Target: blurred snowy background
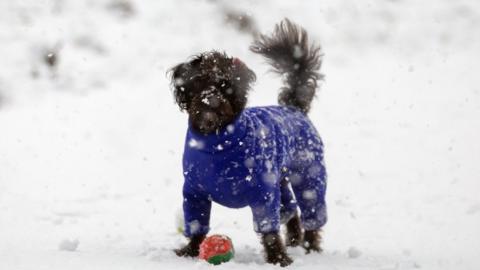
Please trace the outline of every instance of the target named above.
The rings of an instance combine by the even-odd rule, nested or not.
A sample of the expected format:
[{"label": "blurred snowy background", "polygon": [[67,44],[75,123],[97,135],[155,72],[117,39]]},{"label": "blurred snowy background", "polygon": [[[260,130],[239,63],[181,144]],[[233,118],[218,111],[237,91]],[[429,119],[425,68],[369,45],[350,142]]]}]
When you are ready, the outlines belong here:
[{"label": "blurred snowy background", "polygon": [[[247,51],[252,38],[245,30],[250,26],[267,33],[285,16],[306,27],[312,39],[321,43],[325,54],[323,69],[326,77],[310,114],[326,144],[326,159],[329,176],[328,200],[330,220],[325,229],[325,253],[303,256],[300,249],[290,249],[295,261],[291,269],[479,269],[480,241],[480,78],[480,1],[415,0],[364,1],[329,0],[319,1],[204,1],[182,0],[156,1],[124,0],[1,0],[0,9],[0,269],[191,269],[211,269],[207,263],[175,257],[171,250],[185,241],[176,231],[175,216],[180,207],[182,181],[181,158],[187,119],[174,104],[166,72],[173,65],[196,53],[217,48],[240,58],[256,72],[258,79],[248,105],[262,105],[275,103],[280,80],[270,73],[260,57]],[[252,228],[250,210],[213,209],[212,232],[228,234],[233,240],[238,255],[233,262],[217,268],[239,269],[276,268],[264,264],[258,239]]]}]

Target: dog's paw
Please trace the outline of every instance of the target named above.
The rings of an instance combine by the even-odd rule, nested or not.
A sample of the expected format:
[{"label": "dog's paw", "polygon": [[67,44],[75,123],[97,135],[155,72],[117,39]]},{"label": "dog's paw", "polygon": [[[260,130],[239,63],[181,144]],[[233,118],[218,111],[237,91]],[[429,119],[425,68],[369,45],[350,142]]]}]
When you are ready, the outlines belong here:
[{"label": "dog's paw", "polygon": [[267,263],[274,264],[278,264],[283,267],[290,265],[294,261],[287,255],[285,247],[279,234],[277,233],[268,233],[262,235],[262,243],[264,247],[265,251],[266,259]]},{"label": "dog's paw", "polygon": [[316,252],[319,253],[323,251],[321,247],[320,246],[321,242],[321,238],[320,231],[316,230],[311,230],[309,231],[305,231],[303,243],[302,247],[306,250],[306,254],[308,254],[312,252]]},{"label": "dog's paw", "polygon": [[195,249],[188,245],[184,246],[184,247],[177,249],[174,250],[175,254],[180,257],[197,257],[199,254],[199,249],[197,248]]},{"label": "dog's paw", "polygon": [[308,242],[304,242],[303,247],[305,249],[305,253],[308,254],[312,253],[310,252],[315,252],[319,253],[323,252],[323,249],[319,246],[310,245]]},{"label": "dog's paw", "polygon": [[292,247],[296,247],[302,244],[303,235],[301,227],[301,223],[300,218],[296,215],[290,219],[287,223],[286,225],[287,229],[285,237],[285,240],[286,246]]},{"label": "dog's paw", "polygon": [[278,255],[272,256],[267,257],[267,262],[274,265],[278,264],[282,267],[285,267],[293,263],[293,259],[292,259],[285,253],[279,253]]},{"label": "dog's paw", "polygon": [[184,257],[197,257],[199,254],[199,247],[201,243],[205,238],[205,235],[200,235],[196,236],[193,236],[190,240],[188,244],[183,247],[179,249],[175,249],[174,251],[177,256]]}]

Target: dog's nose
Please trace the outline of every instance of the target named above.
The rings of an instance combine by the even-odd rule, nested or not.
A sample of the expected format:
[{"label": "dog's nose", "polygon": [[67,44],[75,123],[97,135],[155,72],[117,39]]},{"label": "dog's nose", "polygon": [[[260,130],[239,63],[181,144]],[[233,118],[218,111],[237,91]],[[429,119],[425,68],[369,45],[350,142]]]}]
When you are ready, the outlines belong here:
[{"label": "dog's nose", "polygon": [[218,121],[219,120],[217,115],[215,113],[211,112],[203,112],[201,116],[201,126],[203,130],[209,132],[214,130],[215,129],[216,129]]},{"label": "dog's nose", "polygon": [[212,130],[215,124],[216,123],[210,120],[207,120],[204,124],[205,129],[208,130]]}]

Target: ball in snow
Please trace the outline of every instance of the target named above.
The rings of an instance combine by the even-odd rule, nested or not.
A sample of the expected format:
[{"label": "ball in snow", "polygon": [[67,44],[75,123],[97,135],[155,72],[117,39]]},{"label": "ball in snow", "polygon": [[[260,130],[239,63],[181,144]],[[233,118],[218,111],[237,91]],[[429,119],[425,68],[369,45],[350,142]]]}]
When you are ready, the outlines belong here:
[{"label": "ball in snow", "polygon": [[204,239],[200,246],[200,253],[199,258],[203,259],[212,264],[217,265],[226,262],[230,261],[234,256],[234,250],[232,242],[230,238],[226,236],[222,235],[213,235]]},{"label": "ball in snow", "polygon": [[73,240],[65,239],[64,240],[60,242],[59,246],[59,250],[67,251],[71,251],[72,252],[77,250],[79,244],[79,240],[77,239]]}]

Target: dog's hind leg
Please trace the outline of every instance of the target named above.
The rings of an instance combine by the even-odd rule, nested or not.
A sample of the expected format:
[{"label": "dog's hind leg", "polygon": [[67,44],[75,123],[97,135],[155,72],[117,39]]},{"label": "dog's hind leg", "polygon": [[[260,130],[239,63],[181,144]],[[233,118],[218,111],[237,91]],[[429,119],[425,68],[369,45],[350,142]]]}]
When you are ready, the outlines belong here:
[{"label": "dog's hind leg", "polygon": [[278,232],[268,233],[262,234],[262,242],[266,255],[266,262],[273,264],[278,264],[283,267],[290,265],[294,261],[287,255],[285,247]]},{"label": "dog's hind leg", "polygon": [[280,185],[281,201],[280,209],[281,221],[282,224],[286,224],[286,230],[285,241],[286,245],[294,247],[300,245],[303,237],[300,218],[299,217],[297,209],[298,207],[294,195],[287,177],[284,177],[282,180]]},{"label": "dog's hind leg", "polygon": [[297,214],[297,210],[298,206],[294,195],[289,182],[288,181],[285,177],[281,180],[280,185],[280,218],[281,224],[285,224],[286,223]]},{"label": "dog's hind leg", "polygon": [[280,229],[280,224],[281,192],[280,183],[277,183],[273,186],[267,183],[258,189],[257,188],[258,193],[252,194],[252,199],[250,205],[253,214],[254,228],[256,232],[261,234],[262,236],[261,242],[264,248],[266,262],[273,264],[278,264],[283,267],[292,263],[293,261],[288,255],[285,246],[279,233]]},{"label": "dog's hind leg", "polygon": [[296,213],[295,216],[290,219],[286,224],[287,232],[286,230],[285,241],[287,246],[295,247],[300,245],[302,242],[303,238],[303,234],[302,230],[300,217]]},{"label": "dog's hind leg", "polygon": [[326,176],[325,169],[322,162],[315,162],[315,161],[300,169],[293,170],[289,176],[296,199],[301,212],[301,217],[302,225],[304,229],[303,246],[309,254],[312,251],[322,252],[320,245],[321,243],[320,230],[327,221],[327,217],[325,200],[326,182]]},{"label": "dog's hind leg", "polygon": [[322,238],[321,235],[321,230],[319,229],[317,230],[306,230],[304,235],[304,239],[303,246],[305,249],[307,254],[311,252],[312,251],[318,252],[322,252],[321,243]]}]

